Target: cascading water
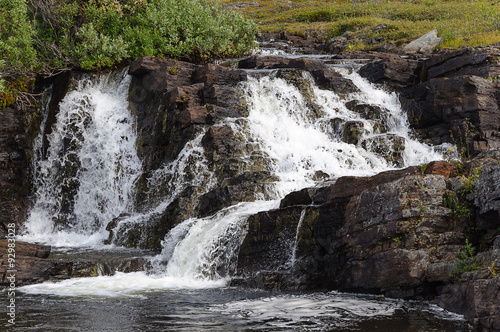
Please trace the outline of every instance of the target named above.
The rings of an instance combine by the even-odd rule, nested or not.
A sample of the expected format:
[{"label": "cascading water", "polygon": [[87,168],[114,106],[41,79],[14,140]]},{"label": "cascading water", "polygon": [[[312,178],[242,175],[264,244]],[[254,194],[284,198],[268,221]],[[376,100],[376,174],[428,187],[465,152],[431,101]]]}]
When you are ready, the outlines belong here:
[{"label": "cascading water", "polygon": [[[156,287],[206,287],[223,284],[226,277],[230,275],[238,249],[245,234],[246,220],[250,215],[277,207],[280,199],[292,191],[347,175],[364,176],[399,167],[441,158],[433,149],[412,139],[409,135],[409,128],[396,96],[378,89],[353,72],[341,71],[345,78],[349,78],[360,90],[342,97],[333,92],[319,89],[307,72],[289,82],[274,71],[260,78],[250,78],[242,84],[250,110],[248,117],[222,120],[218,125],[228,125],[245,142],[256,145],[270,173],[279,180],[266,187],[267,192],[255,197],[271,197],[266,201],[244,202],[224,209],[209,217],[188,219],[173,228],[163,242],[163,252],[151,260],[153,268],[148,276],[140,271],[129,276],[101,277],[99,287],[91,286],[88,291],[102,288],[113,289],[113,278],[128,279],[134,276],[144,282],[148,277]],[[132,223],[146,223],[155,214],[161,213],[183,189],[190,185],[203,187],[205,193],[216,185],[213,174],[209,171],[201,141],[205,132],[201,130],[193,140],[187,143],[177,159],[154,172],[148,179],[149,196],[156,198],[148,212],[138,214],[130,210],[130,197],[134,180],[140,173],[140,164],[135,153],[134,137],[130,116],[126,110],[125,96],[127,79],[119,85],[118,93],[112,93],[117,87],[104,91],[100,83],[81,82],[78,88],[67,96],[63,102],[54,133],[50,135],[51,149],[46,160],[40,160],[40,172],[47,180],[38,179],[37,201],[27,224],[27,238],[65,238],[71,233],[88,236],[93,234],[102,239],[103,228],[111,219],[124,212],[132,213],[118,224],[114,231],[125,234]],[[346,102],[353,101],[378,106],[381,111],[378,119],[368,119],[346,107]],[[375,147],[397,136],[402,143],[397,160],[389,159]],[[356,142],[346,142],[346,132],[349,122],[354,123],[360,128]],[[64,205],[64,189],[74,192],[70,213]],[[61,179],[59,169],[75,169],[69,180]],[[56,221],[65,218],[71,225],[70,230],[58,229]],[[101,107],[101,99],[116,106]],[[291,267],[295,262],[295,252],[291,257]],[[41,286],[35,285],[28,288],[33,290]],[[87,185],[91,184],[100,183],[99,187]]]},{"label": "cascading water", "polygon": [[203,187],[206,191],[212,188],[215,184],[212,172],[209,171],[201,142],[205,131],[202,130],[194,139],[186,143],[184,147],[175,160],[156,170],[147,180],[147,205],[151,208],[143,213],[135,213],[121,219],[115,227],[113,234],[114,240],[119,243],[121,238],[127,238],[129,231],[133,225],[145,223],[159,215],[166,209],[183,190],[190,186],[198,186]]},{"label": "cascading water", "polygon": [[51,134],[47,135],[49,146],[44,157],[41,152],[36,154],[35,171],[36,200],[24,228],[22,240],[69,246],[94,245],[102,242],[106,235],[105,228],[108,222],[120,214],[132,210],[134,181],[141,172],[142,166],[136,152],[136,135],[134,129],[134,120],[128,109],[127,97],[130,77],[122,72],[92,78],[86,77],[77,82],[76,88],[67,94],[61,103],[59,112]]},{"label": "cascading water", "polygon": [[[224,120],[224,124],[228,125],[247,142],[256,143],[267,158],[270,171],[280,179],[267,189],[267,197],[273,197],[274,201],[239,204],[207,218],[187,220],[172,230],[163,243],[163,252],[154,259],[155,272],[182,278],[216,279],[227,276],[231,269],[230,259],[221,262],[219,257],[226,255],[232,257],[243,239],[246,218],[250,215],[277,207],[280,198],[292,191],[317,184],[317,172],[333,179],[340,176],[351,175],[363,176],[375,174],[396,167],[382,156],[362,145],[349,144],[342,140],[342,130],[335,132],[331,125],[334,119],[340,119],[344,123],[355,119],[365,124],[360,143],[382,135],[375,131],[373,123],[345,107],[346,100],[357,100],[379,106],[384,110],[381,120],[387,128],[384,134],[402,137],[404,144],[401,160],[402,166],[420,163],[426,158],[434,160],[442,157],[431,148],[409,137],[409,127],[396,95],[379,90],[354,73],[343,72],[361,91],[342,99],[335,93],[317,88],[308,74],[303,73],[302,83],[308,85],[313,95],[310,101],[299,88],[272,74],[259,79],[251,78],[243,84],[251,111],[246,119]],[[291,259],[287,268],[291,268],[295,263],[295,249],[293,249]],[[227,249],[231,254],[217,254]],[[311,108],[311,101],[318,106]]]},{"label": "cascading water", "polygon": [[[429,330],[444,326],[443,331],[461,331],[453,321],[461,318],[433,308],[373,297],[332,293],[323,294],[281,295],[224,287],[234,268],[249,216],[279,207],[280,198],[292,191],[324,183],[345,175],[370,175],[386,170],[441,158],[432,148],[411,139],[407,123],[395,95],[377,89],[353,73],[344,71],[343,75],[351,80],[361,91],[341,97],[332,92],[318,89],[307,72],[289,82],[275,72],[261,78],[251,78],[242,84],[250,110],[248,117],[222,120],[215,126],[230,126],[237,137],[250,147],[243,158],[260,160],[275,181],[253,195],[258,201],[237,203],[205,218],[188,218],[170,230],[162,243],[163,251],[150,260],[152,268],[149,273],[135,272],[43,283],[21,287],[23,293],[23,326],[35,325],[46,330],[159,330],[192,331],[221,330],[370,330],[373,322],[390,330],[400,330],[402,326]],[[124,237],[131,226],[146,223],[161,213],[190,185],[204,194],[217,187],[216,175],[211,171],[201,143],[206,132],[202,129],[184,147],[176,159],[148,175],[144,196],[150,201],[140,213],[133,209],[134,182],[141,176],[141,164],[135,151],[134,121],[127,110],[128,77],[122,74],[118,80],[110,76],[80,80],[76,89],[66,96],[49,140],[50,148],[45,155],[36,153],[36,202],[26,225],[24,239],[58,245],[96,245],[107,237],[106,224],[120,215],[114,233]],[[304,207],[299,218],[295,238],[285,244],[289,252],[282,253],[288,260],[283,269],[293,269],[297,260],[296,254],[302,225],[308,208]],[[382,110],[379,119],[368,119],[345,106],[351,100],[377,106]],[[391,150],[396,139],[401,143],[396,155],[381,148],[385,141]],[[346,142],[349,127],[358,129],[356,142]],[[40,309],[52,311],[40,320]],[[252,168],[252,160],[242,166]],[[41,152],[42,135],[37,141]]]}]

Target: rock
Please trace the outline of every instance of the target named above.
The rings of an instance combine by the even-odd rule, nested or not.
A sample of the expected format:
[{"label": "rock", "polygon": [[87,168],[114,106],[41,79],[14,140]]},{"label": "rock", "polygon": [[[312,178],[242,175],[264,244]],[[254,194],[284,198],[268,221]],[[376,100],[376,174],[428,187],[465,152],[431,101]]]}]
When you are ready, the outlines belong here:
[{"label": "rock", "polygon": [[475,326],[484,330],[495,331],[500,329],[500,308],[498,303],[498,299],[500,295],[500,279],[498,276],[486,279],[482,278],[478,278],[478,274],[483,272],[478,270],[478,272],[469,274],[468,278],[459,282],[445,286],[439,296],[435,301],[438,305],[448,310],[464,314],[466,319],[474,323]]},{"label": "rock", "polygon": [[492,82],[476,76],[463,76],[459,77],[432,79],[427,82],[419,84],[401,94],[403,109],[407,112],[410,123],[416,130],[418,136],[425,140],[439,135],[438,142],[448,142],[459,146],[459,151],[463,147],[472,153],[477,153],[500,145],[500,140],[498,128],[500,127],[500,112],[496,98],[496,88]]},{"label": "rock", "polygon": [[478,157],[474,167],[480,167],[479,176],[474,182],[474,191],[471,195],[475,206],[479,209],[479,219],[477,223],[478,229],[485,230],[498,230],[500,218],[500,186],[498,185],[500,182],[500,169],[499,165],[500,161],[500,150],[497,149],[480,154]]},{"label": "rock", "polygon": [[[415,176],[412,168],[404,170],[385,172],[374,177],[364,178],[341,177],[335,184],[323,188],[304,190],[289,195],[283,199],[280,209],[257,214],[249,219],[250,227],[241,249],[238,270],[239,274],[253,276],[256,270],[285,271],[287,266],[286,257],[290,257],[290,245],[297,237],[295,270],[308,282],[297,285],[289,282],[294,277],[280,277],[281,288],[286,284],[291,288],[301,287],[309,289],[338,289],[350,291],[375,292],[402,298],[429,297],[436,291],[424,285],[427,275],[436,283],[446,282],[451,278],[435,269],[427,271],[427,267],[440,262],[439,258],[450,260],[457,258],[464,237],[444,236],[439,235],[457,229],[458,225],[450,224],[451,210],[443,207],[442,196],[447,189],[445,178],[440,175]],[[302,223],[297,236],[292,235],[302,217]],[[265,256],[264,264],[259,260]],[[394,280],[394,275],[400,276]]]},{"label": "rock", "polygon": [[403,59],[396,56],[386,57],[382,60],[371,62],[365,65],[359,70],[359,74],[374,83],[383,84],[392,89],[400,90],[400,89],[411,86],[419,82],[418,69],[419,65],[418,61],[411,59]]},{"label": "rock", "polygon": [[425,174],[430,174],[441,175],[445,177],[445,179],[450,179],[448,178],[453,177],[457,176],[457,172],[456,167],[455,165],[448,162],[436,161],[431,161],[425,169]]},{"label": "rock", "polygon": [[305,99],[307,108],[311,111],[309,116],[313,121],[323,115],[323,113],[319,105],[314,101],[315,97],[312,83],[305,74],[305,72],[301,70],[293,69],[281,69],[276,73],[276,77],[283,79],[288,83],[296,87],[304,98]]},{"label": "rock", "polygon": [[487,52],[483,51],[475,51],[467,49],[463,49],[454,52],[437,55],[423,61],[422,66],[422,75],[421,80],[425,81],[433,78],[446,76],[447,77],[452,77],[466,75],[470,75],[481,76],[482,71],[480,69],[477,65],[485,63],[487,58]]},{"label": "rock", "polygon": [[407,45],[403,48],[403,52],[408,53],[431,53],[437,45],[441,43],[443,39],[437,36],[437,29],[429,32],[421,37],[413,41]]},{"label": "rock", "polygon": [[266,171],[267,172],[246,172],[242,174],[226,180],[218,187],[201,196],[199,199],[198,209],[201,217],[210,215],[223,208],[242,202],[249,202],[254,201],[263,195],[268,198],[267,188],[270,183],[278,181],[276,177],[270,175],[270,173]]},{"label": "rock", "polygon": [[[15,223],[17,227],[26,219],[28,211],[32,203],[29,197],[31,190],[30,177],[32,173],[31,165],[33,154],[33,143],[39,132],[43,117],[43,111],[39,100],[33,100],[32,106],[20,107],[13,105],[5,108],[0,111],[0,226],[0,238],[6,234],[7,224]],[[31,92],[43,94],[45,87],[41,86]]]},{"label": "rock", "polygon": [[129,248],[152,249],[161,249],[161,243],[168,231],[180,222],[189,218],[198,216],[199,213],[197,209],[199,197],[206,192],[201,187],[189,186],[178,194],[172,201],[163,211],[146,214],[145,218],[137,220],[126,214],[119,216],[109,223],[106,228],[110,232],[108,242]]},{"label": "rock", "polygon": [[335,37],[328,40],[326,44],[326,48],[327,52],[334,54],[342,53],[349,45],[348,39],[345,37],[339,36],[341,37]]},{"label": "rock", "polygon": [[[8,287],[11,283],[8,277],[15,276],[15,280],[16,286],[20,286],[35,283],[39,283],[47,280],[62,279],[73,277],[88,276],[97,275],[99,270],[104,268],[97,263],[93,262],[63,261],[48,259],[51,250],[50,246],[28,243],[20,241],[15,241],[15,260],[13,269],[7,264],[8,260],[7,258],[8,254],[6,250],[1,252],[2,263],[0,266],[0,285]],[[0,248],[7,248],[8,240],[0,240]],[[15,270],[15,272],[10,272],[10,270]]]},{"label": "rock", "polygon": [[349,144],[354,144],[354,145],[358,144],[358,143],[364,134],[365,133],[364,126],[364,122],[360,121],[347,121],[344,126],[343,137],[343,141]]},{"label": "rock", "polygon": [[232,68],[228,68],[216,65],[208,64],[200,67],[197,67],[193,75],[193,82],[198,83],[204,83],[208,85],[216,85],[229,87],[233,87],[240,82],[246,80],[247,76],[246,72]]},{"label": "rock", "polygon": [[345,103],[345,107],[350,110],[361,115],[363,119],[378,120],[383,120],[383,111],[380,106],[372,105],[367,104],[357,100],[352,100],[352,101]]},{"label": "rock", "polygon": [[404,164],[403,155],[405,148],[406,141],[403,137],[397,136],[393,134],[383,134],[381,135],[373,136],[362,141],[361,146],[365,149],[372,152],[377,154],[383,157],[388,163],[397,167],[402,167]]},{"label": "rock", "polygon": [[238,259],[238,274],[247,274],[255,271],[284,269],[286,265],[290,263],[297,228],[303,207],[290,207],[279,210],[262,212],[250,217],[248,221],[249,227],[248,232],[240,248]]}]

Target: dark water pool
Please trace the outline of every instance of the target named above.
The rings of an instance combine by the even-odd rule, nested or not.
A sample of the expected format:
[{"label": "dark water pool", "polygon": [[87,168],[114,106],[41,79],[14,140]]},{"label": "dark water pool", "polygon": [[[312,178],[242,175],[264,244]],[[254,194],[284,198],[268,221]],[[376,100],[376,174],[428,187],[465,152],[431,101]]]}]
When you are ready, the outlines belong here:
[{"label": "dark water pool", "polygon": [[[298,294],[265,292],[223,287],[210,289],[144,291],[133,295],[113,297],[95,296],[64,296],[44,294],[26,294],[19,291],[16,294],[16,328],[8,329],[6,312],[0,316],[0,330],[13,331],[423,331],[468,331],[466,325],[460,317],[446,312],[434,306],[420,303],[391,300],[371,296],[333,293]],[[7,303],[7,294],[3,291],[0,295],[3,303]]]}]

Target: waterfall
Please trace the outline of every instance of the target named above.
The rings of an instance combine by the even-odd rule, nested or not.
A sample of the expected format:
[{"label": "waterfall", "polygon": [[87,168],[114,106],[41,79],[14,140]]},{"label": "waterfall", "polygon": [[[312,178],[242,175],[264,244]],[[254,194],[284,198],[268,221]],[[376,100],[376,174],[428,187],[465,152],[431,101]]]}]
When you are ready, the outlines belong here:
[{"label": "waterfall", "polygon": [[[127,95],[130,78],[125,72],[111,74],[104,74],[97,77],[85,77],[76,82],[76,88],[67,94],[60,104],[60,110],[52,127],[52,133],[47,136],[49,147],[44,157],[42,153],[35,153],[35,203],[24,226],[22,239],[29,241],[71,246],[100,244],[107,235],[105,228],[108,222],[120,214],[131,210],[132,206],[134,182],[141,172],[141,163],[136,152],[136,134],[134,128],[134,120],[128,109]],[[44,136],[43,129],[40,135]]]},{"label": "waterfall", "polygon": [[143,213],[134,213],[123,218],[118,222],[114,229],[113,236],[113,240],[119,240],[127,237],[130,229],[135,225],[145,223],[159,215],[174,201],[182,191],[190,186],[198,186],[203,187],[205,191],[209,190],[215,186],[215,181],[212,172],[208,170],[207,162],[201,142],[206,131],[202,130],[191,141],[187,142],[175,160],[154,171],[151,176],[147,179],[147,190],[146,195],[150,209]]},{"label": "waterfall", "polygon": [[[279,207],[279,200],[292,191],[333,181],[342,176],[369,176],[380,172],[442,158],[438,151],[410,137],[408,122],[395,94],[378,89],[354,72],[338,69],[342,75],[353,82],[359,91],[344,95],[318,88],[310,74],[302,72],[291,81],[276,70],[240,83],[250,111],[247,117],[221,119],[216,125],[227,125],[247,145],[257,146],[257,151],[271,175],[278,180],[266,187],[267,192],[254,194],[259,200],[252,202],[241,202],[203,218],[189,218],[177,224],[164,238],[162,252],[151,260],[152,269],[149,274],[138,272],[128,276],[100,277],[87,291],[92,293],[92,287],[111,289],[135,279],[154,288],[203,287],[221,286],[232,272],[240,245],[246,234],[246,220],[251,215]],[[83,79],[64,99],[52,134],[48,135],[50,147],[45,160],[38,157],[36,203],[26,224],[24,239],[55,244],[74,245],[95,244],[107,237],[105,225],[120,214],[130,213],[115,226],[115,232],[124,235],[133,224],[146,223],[156,214],[162,213],[175,197],[189,186],[198,186],[204,194],[217,186],[201,144],[205,131],[201,130],[188,142],[175,160],[158,169],[149,176],[146,194],[150,200],[150,209],[139,214],[131,205],[134,183],[141,173],[141,165],[136,153],[133,120],[127,109],[127,93],[129,78],[122,73],[119,81],[105,75],[96,79]],[[301,224],[305,216],[305,208],[301,215],[291,253],[289,267],[294,267]],[[356,104],[375,106],[376,117],[355,110]],[[66,282],[73,285],[76,281]]]},{"label": "waterfall", "polygon": [[[409,134],[409,126],[396,94],[386,92],[373,86],[354,72],[340,71],[343,75],[354,83],[360,91],[342,98],[334,92],[318,89],[308,73],[302,73],[301,84],[307,84],[310,95],[305,94],[303,89],[276,76],[276,72],[260,78],[250,78],[242,84],[250,111],[248,118],[226,119],[221,122],[229,126],[246,142],[258,145],[263,155],[267,156],[269,170],[279,178],[267,194],[272,200],[238,204],[206,218],[186,220],[170,231],[163,242],[163,252],[153,260],[154,273],[179,278],[193,278],[201,280],[217,280],[230,274],[233,259],[246,233],[246,219],[252,214],[278,207],[279,200],[290,192],[320,183],[326,178],[334,179],[346,175],[368,176],[390,169],[424,162],[424,157],[433,160],[442,158],[440,154],[432,148],[411,138]],[[404,145],[399,166],[386,160],[384,156],[362,143],[378,137],[400,137]],[[346,102],[354,100],[381,107],[380,121],[387,128],[380,134],[375,127],[378,122],[365,119],[359,114],[346,108]],[[346,123],[354,120],[364,123],[363,130],[358,144],[345,143],[341,127]],[[306,212],[305,208],[301,214],[294,242],[290,254],[290,260],[285,268],[292,268],[295,264],[300,228]],[[318,180],[318,173],[322,175]]]}]

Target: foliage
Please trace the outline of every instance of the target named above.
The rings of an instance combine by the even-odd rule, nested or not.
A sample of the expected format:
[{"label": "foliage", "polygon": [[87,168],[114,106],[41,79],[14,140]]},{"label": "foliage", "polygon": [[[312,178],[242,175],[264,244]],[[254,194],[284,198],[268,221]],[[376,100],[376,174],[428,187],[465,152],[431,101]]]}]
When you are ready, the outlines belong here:
[{"label": "foliage", "polygon": [[470,204],[467,200],[460,201],[453,191],[446,191],[443,196],[443,205],[453,211],[453,219],[458,220],[465,218],[469,218],[472,214]]},{"label": "foliage", "polygon": [[248,52],[255,46],[254,38],[258,30],[255,24],[237,12],[224,10],[212,0],[29,0],[0,0],[0,96],[2,100],[0,109],[13,102],[24,90],[17,90],[16,77],[34,72],[52,74],[66,69],[77,68],[92,70],[116,66],[144,55],[173,57],[205,62],[214,58],[240,56]]},{"label": "foliage", "polygon": [[482,268],[479,264],[477,257],[475,257],[475,250],[472,244],[466,239],[465,247],[460,253],[456,260],[454,268],[456,272],[449,275],[459,279],[460,279],[460,276],[464,273],[478,270]]},{"label": "foliage", "polygon": [[479,177],[479,173],[482,167],[478,167],[473,170],[471,175],[469,176],[462,175],[462,182],[463,184],[458,191],[460,198],[452,191],[446,191],[443,196],[443,205],[448,208],[452,210],[454,219],[458,220],[472,217],[471,204],[467,199],[467,195],[472,192],[475,180]]},{"label": "foliage", "polygon": [[121,62],[136,58],[143,55],[181,57],[199,61],[225,56],[239,56],[250,50],[254,45],[254,39],[257,29],[255,24],[238,13],[224,10],[212,0],[102,0],[31,0],[28,4],[21,0],[0,0],[0,37],[0,59],[6,60],[9,66],[16,65],[18,70],[27,71],[34,69],[45,72],[60,69],[77,67],[85,69],[96,69],[115,66]]},{"label": "foliage", "polygon": [[462,177],[463,184],[459,191],[462,196],[465,197],[472,192],[474,183],[477,178],[479,178],[479,173],[482,167],[478,167],[474,169],[473,170],[471,175],[467,177],[463,174]]},{"label": "foliage", "polygon": [[[243,11],[247,17],[253,18],[263,31],[275,32],[283,29],[304,35],[308,31],[316,34],[320,31],[328,38],[339,36],[348,31],[353,33],[351,40],[351,49],[364,49],[375,48],[381,44],[391,42],[401,46],[413,40],[434,29],[438,29],[440,36],[444,38],[444,42],[439,46],[445,48],[452,47],[489,45],[500,41],[500,2],[490,0],[449,0],[445,1],[429,0],[338,0],[334,2],[321,0],[310,1],[306,0],[287,1],[260,0],[258,6],[247,6]],[[240,2],[239,0],[220,0],[228,4]],[[372,29],[382,24],[386,24],[386,28],[378,29]]]},{"label": "foliage", "polygon": [[9,75],[6,68],[10,71],[23,70],[31,69],[33,67],[36,54],[32,44],[32,36],[33,32],[27,16],[27,6],[25,0],[0,0],[0,59],[5,62],[0,71],[0,77],[4,77]]},{"label": "foliage", "polygon": [[453,210],[454,210],[457,205],[459,204],[458,199],[456,195],[453,191],[446,191],[444,195],[443,196],[443,204],[444,206]]},{"label": "foliage", "polygon": [[418,171],[421,175],[425,175],[426,170],[429,165],[428,163],[422,163],[422,164],[418,166]]}]

